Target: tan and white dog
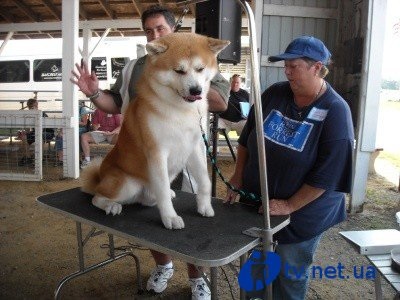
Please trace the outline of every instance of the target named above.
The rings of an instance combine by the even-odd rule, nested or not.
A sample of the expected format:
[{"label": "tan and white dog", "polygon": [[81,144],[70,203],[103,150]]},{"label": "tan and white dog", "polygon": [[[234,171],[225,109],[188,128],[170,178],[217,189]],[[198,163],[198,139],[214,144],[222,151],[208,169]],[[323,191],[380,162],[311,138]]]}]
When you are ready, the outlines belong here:
[{"label": "tan and white dog", "polygon": [[102,163],[88,167],[82,174],[83,182],[82,190],[94,195],[92,202],[96,207],[114,215],[122,213],[122,204],[133,203],[140,203],[144,205],[157,205],[164,225],[168,229],[184,229],[184,220],[175,212],[171,199],[176,195],[170,188],[170,184],[179,172],[187,165],[198,184],[197,209],[200,214],[207,217],[215,216],[211,203],[211,185],[207,170],[207,162],[200,129],[200,122],[205,122],[208,108],[206,96],[209,89],[210,81],[217,72],[216,55],[228,45],[229,41],[214,39],[191,33],[173,33],[146,44],[148,53],[143,74],[137,86],[137,96],[128,106],[124,114],[124,119],[117,143],[104,159]]}]

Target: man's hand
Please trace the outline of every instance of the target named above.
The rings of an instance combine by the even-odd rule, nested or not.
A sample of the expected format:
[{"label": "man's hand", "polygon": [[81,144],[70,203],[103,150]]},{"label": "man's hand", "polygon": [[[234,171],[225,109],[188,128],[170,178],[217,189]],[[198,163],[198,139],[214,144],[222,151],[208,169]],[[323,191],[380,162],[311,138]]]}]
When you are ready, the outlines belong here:
[{"label": "man's hand", "polygon": [[90,96],[94,94],[98,91],[99,87],[99,81],[94,71],[90,73],[87,65],[83,60],[80,66],[77,62],[75,65],[78,72],[74,70],[72,70],[72,75],[74,76],[70,78],[70,81],[78,86],[81,91],[87,96]]}]

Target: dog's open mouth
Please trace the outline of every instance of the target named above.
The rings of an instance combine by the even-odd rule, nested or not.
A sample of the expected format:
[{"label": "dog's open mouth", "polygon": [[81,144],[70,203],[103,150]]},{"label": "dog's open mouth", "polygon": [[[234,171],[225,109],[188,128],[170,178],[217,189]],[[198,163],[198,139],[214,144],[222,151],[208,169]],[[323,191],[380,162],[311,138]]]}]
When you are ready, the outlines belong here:
[{"label": "dog's open mouth", "polygon": [[203,98],[199,95],[189,95],[191,96],[181,97],[187,102],[193,102],[197,100],[201,100]]}]

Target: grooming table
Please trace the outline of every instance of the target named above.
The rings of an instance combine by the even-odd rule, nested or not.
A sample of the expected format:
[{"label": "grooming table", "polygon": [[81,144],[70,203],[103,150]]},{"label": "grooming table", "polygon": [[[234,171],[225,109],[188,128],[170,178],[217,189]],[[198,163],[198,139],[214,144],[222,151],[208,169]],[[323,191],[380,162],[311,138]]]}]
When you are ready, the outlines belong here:
[{"label": "grooming table", "polygon": [[375,296],[377,300],[382,300],[383,298],[381,283],[381,276],[386,279],[389,284],[394,288],[397,294],[396,297],[400,297],[400,273],[399,273],[391,268],[391,258],[390,251],[394,248],[400,247],[400,232],[395,229],[383,229],[379,230],[344,231],[338,233],[341,235],[356,249],[359,254],[365,255],[378,272],[376,274],[375,281],[374,279]]},{"label": "grooming table", "polygon": [[[206,218],[198,214],[194,194],[176,191],[176,197],[173,201],[174,207],[185,223],[185,228],[180,230],[169,230],[164,227],[157,207],[148,207],[136,204],[123,206],[122,213],[116,216],[106,215],[104,211],[97,208],[91,204],[91,195],[84,193],[79,188],[76,188],[41,196],[37,200],[39,204],[76,221],[80,270],[64,278],[59,284],[55,293],[56,299],[63,284],[67,281],[125,256],[131,256],[135,259],[137,271],[138,291],[141,291],[140,266],[138,260],[130,250],[116,256],[114,252],[113,235],[124,238],[131,242],[172,256],[185,262],[204,267],[210,267],[212,299],[217,299],[217,267],[225,265],[240,257],[241,264],[245,262],[247,252],[260,244],[261,239],[244,234],[243,231],[255,232],[255,228],[264,228],[263,217],[256,213],[255,208],[237,203],[233,205],[225,204],[219,199],[213,198],[212,202],[216,217]],[[86,241],[95,233],[95,229],[108,233],[110,242],[110,259],[90,267],[84,268],[83,247]],[[274,234],[289,223],[289,216],[271,217],[271,227]],[[94,227],[88,236],[83,241],[81,223]]]},{"label": "grooming table", "polygon": [[383,295],[381,285],[381,276],[386,279],[389,284],[396,290],[397,296],[393,299],[398,299],[396,297],[400,297],[400,274],[391,267],[391,254],[381,254],[379,255],[368,255],[366,256],[372,264],[378,271],[375,278],[375,291],[376,299],[379,300],[383,299]]}]

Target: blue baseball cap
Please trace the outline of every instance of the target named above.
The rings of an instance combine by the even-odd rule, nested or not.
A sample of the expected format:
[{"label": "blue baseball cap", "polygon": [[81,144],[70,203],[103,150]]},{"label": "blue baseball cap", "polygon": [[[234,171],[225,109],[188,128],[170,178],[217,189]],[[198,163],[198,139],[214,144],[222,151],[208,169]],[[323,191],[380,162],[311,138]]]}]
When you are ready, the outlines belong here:
[{"label": "blue baseball cap", "polygon": [[284,53],[274,56],[270,56],[269,59],[270,62],[275,62],[283,60],[288,60],[300,58],[305,57],[317,61],[321,61],[324,65],[328,65],[331,54],[322,41],[314,37],[310,36],[302,36],[295,39],[289,44]]}]

